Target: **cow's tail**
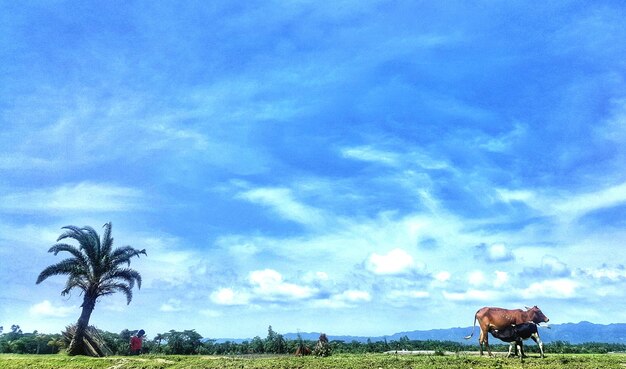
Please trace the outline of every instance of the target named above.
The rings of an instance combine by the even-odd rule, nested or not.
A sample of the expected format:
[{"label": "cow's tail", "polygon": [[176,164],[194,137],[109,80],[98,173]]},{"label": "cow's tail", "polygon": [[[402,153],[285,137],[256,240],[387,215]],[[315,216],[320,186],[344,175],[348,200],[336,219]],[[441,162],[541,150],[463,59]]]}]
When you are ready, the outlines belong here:
[{"label": "cow's tail", "polygon": [[476,324],[477,316],[475,315],[474,321],[471,334],[467,336],[464,337],[466,340],[472,338],[473,336]]}]

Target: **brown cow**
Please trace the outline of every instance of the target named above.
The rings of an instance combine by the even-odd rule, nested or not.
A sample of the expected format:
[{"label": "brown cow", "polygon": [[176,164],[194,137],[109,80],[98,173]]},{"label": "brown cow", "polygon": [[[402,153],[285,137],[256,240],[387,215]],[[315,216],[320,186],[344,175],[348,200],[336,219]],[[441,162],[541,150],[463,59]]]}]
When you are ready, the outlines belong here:
[{"label": "brown cow", "polygon": [[478,310],[475,315],[474,324],[471,334],[464,339],[470,339],[473,335],[477,319],[481,330],[479,338],[480,350],[480,354],[483,355],[483,342],[487,349],[489,356],[492,356],[488,342],[488,333],[490,329],[503,329],[509,326],[520,324],[527,322],[533,322],[537,324],[550,321],[537,306],[530,308],[526,307],[526,311],[519,309],[511,310],[494,307],[484,307]]}]

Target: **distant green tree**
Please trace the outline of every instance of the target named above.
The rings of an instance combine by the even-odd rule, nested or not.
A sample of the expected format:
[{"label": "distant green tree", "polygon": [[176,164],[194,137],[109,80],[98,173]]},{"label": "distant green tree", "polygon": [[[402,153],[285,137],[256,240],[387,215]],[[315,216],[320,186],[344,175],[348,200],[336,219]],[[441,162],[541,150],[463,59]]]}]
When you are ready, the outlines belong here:
[{"label": "distant green tree", "polygon": [[[72,256],[44,269],[38,277],[36,283],[40,283],[49,277],[57,275],[67,275],[68,279],[64,289],[61,291],[61,295],[66,295],[76,288],[80,290],[83,295],[82,311],[76,326],[76,331],[70,343],[68,350],[69,355],[86,355],[84,339],[86,330],[97,300],[100,297],[120,292],[126,295],[128,305],[133,297],[132,290],[136,284],[139,289],[141,285],[141,276],[136,270],[129,268],[132,257],[137,257],[141,254],[147,255],[145,249],[140,251],[129,246],[113,249],[113,239],[111,235],[111,223],[107,223],[103,226],[104,233],[101,239],[94,229],[88,226],[81,228],[70,226],[63,227],[66,231],[57,239],[57,244],[53,245],[48,251],[56,255],[60,252],[67,252]],[[78,247],[68,244],[58,242],[68,238],[74,239],[79,243]]]},{"label": "distant green tree", "polygon": [[187,355],[194,354],[198,354],[198,351],[202,345],[202,336],[194,330],[179,331],[171,330],[163,336],[166,342],[165,353],[170,354]]},{"label": "distant green tree", "polygon": [[254,353],[263,353],[265,352],[264,347],[264,343],[262,339],[258,336],[255,336],[252,340],[250,344],[251,351]]},{"label": "distant green tree", "polygon": [[282,354],[286,352],[286,347],[284,337],[280,334],[274,331],[271,325],[268,328],[268,334],[266,339],[264,343],[264,352],[278,354]]}]

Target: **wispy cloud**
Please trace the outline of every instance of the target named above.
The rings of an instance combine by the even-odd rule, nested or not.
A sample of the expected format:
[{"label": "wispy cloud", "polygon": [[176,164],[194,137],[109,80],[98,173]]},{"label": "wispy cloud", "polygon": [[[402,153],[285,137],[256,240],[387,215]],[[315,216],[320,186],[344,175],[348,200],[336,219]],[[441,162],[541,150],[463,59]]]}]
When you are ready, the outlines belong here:
[{"label": "wispy cloud", "polygon": [[89,182],[82,182],[77,184],[67,184],[56,187],[9,193],[1,196],[0,209],[5,212],[27,214],[41,212],[52,214],[65,211],[80,212],[124,212],[145,209],[145,197],[142,191],[133,188],[114,185]]},{"label": "wispy cloud", "polygon": [[323,224],[325,220],[323,212],[319,209],[305,204],[296,200],[291,190],[286,188],[258,188],[238,193],[237,197],[251,202],[260,204],[269,208],[284,219],[305,225],[314,226],[319,226]]},{"label": "wispy cloud", "polygon": [[529,206],[537,215],[548,216],[565,223],[573,222],[590,213],[599,210],[608,209],[626,204],[626,183],[621,183],[592,191],[563,191],[560,193],[544,193],[531,190],[511,190],[501,189],[495,190],[501,200],[507,203],[513,203],[518,202]]}]

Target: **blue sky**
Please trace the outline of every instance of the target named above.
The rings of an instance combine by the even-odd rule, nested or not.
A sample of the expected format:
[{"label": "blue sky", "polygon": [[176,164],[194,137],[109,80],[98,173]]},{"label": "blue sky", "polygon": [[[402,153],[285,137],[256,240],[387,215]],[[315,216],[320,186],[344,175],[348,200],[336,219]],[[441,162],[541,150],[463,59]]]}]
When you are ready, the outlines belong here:
[{"label": "blue sky", "polygon": [[143,328],[151,335],[173,329],[195,329],[205,337],[263,337],[270,323],[277,332],[322,331],[331,334],[378,336],[402,331],[471,325],[475,311],[485,305],[515,308],[538,305],[554,323],[589,321],[597,323],[626,322],[626,252],[626,26],[626,6],[620,2],[497,2],[311,1],[267,2],[84,2],[0,3],[0,285],[0,325],[20,324],[25,331],[57,332],[78,318],[81,296],[60,297],[65,280],[59,277],[34,285],[39,271],[62,258],[46,252],[67,225],[99,227],[111,220],[116,244],[147,249],[148,257],[132,261],[145,280],[129,306],[122,295],[100,300],[91,323],[108,331]]}]

